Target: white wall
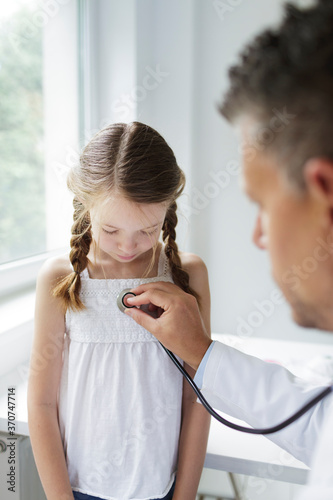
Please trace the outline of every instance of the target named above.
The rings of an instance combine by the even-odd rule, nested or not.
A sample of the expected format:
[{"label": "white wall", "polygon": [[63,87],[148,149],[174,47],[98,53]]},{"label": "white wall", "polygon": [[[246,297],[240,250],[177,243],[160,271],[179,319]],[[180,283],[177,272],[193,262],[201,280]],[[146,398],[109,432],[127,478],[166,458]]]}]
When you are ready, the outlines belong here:
[{"label": "white wall", "polygon": [[[182,203],[183,214],[178,232],[181,249],[197,252],[205,261],[209,269],[212,298],[212,331],[322,342],[333,342],[333,337],[313,330],[303,330],[292,323],[288,306],[284,302],[265,304],[267,318],[253,302],[262,303],[275,293],[276,285],[271,279],[268,256],[255,248],[250,239],[256,211],[241,191],[236,173],[239,162],[238,142],[233,130],[219,115],[216,109],[227,83],[227,69],[244,43],[260,30],[278,20],[281,14],[282,0],[238,0],[219,2],[210,0],[124,0],[121,4],[122,15],[119,17],[119,1],[98,0],[102,22],[95,27],[99,34],[98,70],[96,80],[102,82],[98,88],[98,104],[99,116],[94,120],[129,121],[134,117],[154,127],[161,132],[174,150],[179,163],[186,173],[188,181],[187,194]],[[147,74],[159,69],[161,74],[158,78],[146,80]],[[124,33],[129,47],[127,57],[123,45]],[[129,103],[121,108],[118,101],[124,102],[124,91]],[[115,87],[115,81],[127,81],[126,85]],[[231,9],[223,13],[219,7],[223,4]],[[119,50],[123,60],[114,57]],[[240,328],[241,317],[247,325]],[[136,63],[134,74],[132,64],[134,59]],[[110,27],[114,30],[111,42]]]},{"label": "white wall", "polygon": [[[212,295],[212,327],[214,331],[270,337],[288,338],[332,342],[333,338],[325,334],[312,331],[306,331],[294,325],[290,317],[289,307],[282,300],[277,304],[265,302],[267,318],[259,311],[253,302],[267,300],[277,287],[270,277],[270,268],[268,255],[258,250],[251,242],[251,237],[255,214],[255,209],[241,191],[238,180],[235,176],[230,176],[230,182],[225,188],[221,187],[218,195],[209,201],[209,205],[199,214],[193,217],[191,223],[195,229],[192,233],[192,248],[206,259],[210,271]],[[212,182],[211,171],[220,172],[226,169],[230,161],[239,161],[238,142],[233,131],[218,114],[215,106],[227,84],[227,69],[244,43],[256,33],[280,18],[282,2],[278,0],[244,1],[221,19],[216,10],[212,8],[212,2],[197,2],[195,30],[196,36],[196,62],[194,79],[195,83],[193,151],[192,162],[194,183],[203,195],[206,184]],[[212,185],[207,194],[216,194],[218,188],[215,183],[215,193]]]}]

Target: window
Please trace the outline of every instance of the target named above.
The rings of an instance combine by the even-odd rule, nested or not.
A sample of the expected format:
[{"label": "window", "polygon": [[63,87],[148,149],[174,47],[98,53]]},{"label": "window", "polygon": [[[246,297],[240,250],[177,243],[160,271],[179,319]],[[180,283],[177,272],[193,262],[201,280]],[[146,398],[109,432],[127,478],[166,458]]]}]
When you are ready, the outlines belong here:
[{"label": "window", "polygon": [[[38,2],[31,0],[11,0],[11,2],[3,2],[0,7],[0,219],[0,296],[34,281],[40,262],[51,253],[60,253],[68,248],[72,221],[72,196],[66,185],[66,175],[70,166],[78,160],[79,152],[78,140],[79,116],[78,110],[79,94],[78,81],[77,2],[66,0],[53,0],[49,2]],[[31,266],[31,273],[21,272]],[[24,276],[30,276],[25,283]]]},{"label": "window", "polygon": [[0,264],[46,251],[45,187],[43,145],[43,102],[42,79],[42,28],[36,25],[30,37],[26,36],[26,21],[33,14],[29,2],[22,3],[16,0],[10,2],[3,3],[0,9],[0,117],[0,147],[1,169],[0,200]]}]

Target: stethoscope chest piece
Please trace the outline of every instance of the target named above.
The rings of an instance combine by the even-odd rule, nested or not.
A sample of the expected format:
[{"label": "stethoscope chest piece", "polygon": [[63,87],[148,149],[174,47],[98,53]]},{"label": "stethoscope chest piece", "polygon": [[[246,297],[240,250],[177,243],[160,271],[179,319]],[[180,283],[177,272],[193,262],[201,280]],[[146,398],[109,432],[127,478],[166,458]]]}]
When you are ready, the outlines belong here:
[{"label": "stethoscope chest piece", "polygon": [[117,305],[121,312],[124,312],[126,308],[132,308],[136,306],[131,306],[126,304],[126,297],[129,296],[135,296],[137,295],[130,291],[131,290],[129,287],[128,289],[124,289],[118,294],[117,299]]}]

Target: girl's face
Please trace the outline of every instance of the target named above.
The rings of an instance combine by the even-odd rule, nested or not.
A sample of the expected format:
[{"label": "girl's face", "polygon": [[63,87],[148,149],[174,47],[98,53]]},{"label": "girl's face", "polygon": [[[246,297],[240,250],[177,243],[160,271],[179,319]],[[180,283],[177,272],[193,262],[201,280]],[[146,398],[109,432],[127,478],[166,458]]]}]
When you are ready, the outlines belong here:
[{"label": "girl's face", "polygon": [[122,263],[131,262],[137,259],[151,249],[157,244],[168,206],[167,202],[151,204],[137,203],[131,201],[120,195],[113,197],[101,210],[91,212],[92,236],[97,247],[117,261]]}]

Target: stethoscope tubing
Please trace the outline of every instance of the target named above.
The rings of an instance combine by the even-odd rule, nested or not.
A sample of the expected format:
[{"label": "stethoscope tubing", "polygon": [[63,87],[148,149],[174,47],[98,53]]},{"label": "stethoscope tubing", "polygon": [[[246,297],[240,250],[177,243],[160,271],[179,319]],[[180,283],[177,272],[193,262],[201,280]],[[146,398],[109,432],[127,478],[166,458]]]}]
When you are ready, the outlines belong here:
[{"label": "stethoscope tubing", "polygon": [[194,381],[185,369],[172,352],[167,349],[161,342],[159,342],[162,347],[182,374],[190,385],[205,408],[217,421],[228,427],[241,432],[251,434],[267,435],[275,433],[290,425],[300,418],[314,406],[324,398],[333,392],[333,386],[328,386],[291,416],[280,423],[271,427],[259,429],[251,428],[239,425],[229,421],[224,418],[215,411],[207,401]]},{"label": "stethoscope tubing", "polygon": [[[290,425],[300,418],[314,406],[324,398],[333,392],[333,385],[327,387],[319,393],[296,412],[288,418],[278,424],[268,428],[256,429],[251,427],[247,427],[236,424],[225,419],[214,410],[205,398],[191,377],[172,352],[165,347],[160,341],[159,343],[190,385],[206,410],[210,413],[211,416],[224,425],[230,428],[244,433],[262,435],[266,435],[275,433]],[[124,312],[126,308],[136,306],[130,306],[126,304],[124,300],[127,295],[136,295],[129,289],[124,289],[117,297],[117,304],[121,312]]]}]

